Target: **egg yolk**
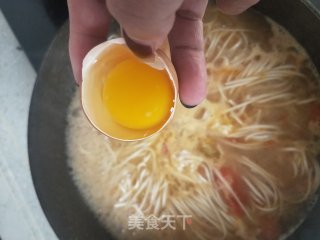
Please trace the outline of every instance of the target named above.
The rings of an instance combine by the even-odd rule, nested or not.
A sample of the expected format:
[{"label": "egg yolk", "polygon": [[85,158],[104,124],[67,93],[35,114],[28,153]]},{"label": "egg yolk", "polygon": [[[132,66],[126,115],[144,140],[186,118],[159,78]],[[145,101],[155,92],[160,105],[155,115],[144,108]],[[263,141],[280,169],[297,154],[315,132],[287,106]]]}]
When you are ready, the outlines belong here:
[{"label": "egg yolk", "polygon": [[169,118],[171,109],[173,106],[174,92],[172,83],[168,75],[165,70],[158,70],[153,68],[134,58],[123,61],[115,66],[105,79],[103,90],[103,101],[113,120],[124,127],[132,129],[149,129],[158,126],[163,123]]}]

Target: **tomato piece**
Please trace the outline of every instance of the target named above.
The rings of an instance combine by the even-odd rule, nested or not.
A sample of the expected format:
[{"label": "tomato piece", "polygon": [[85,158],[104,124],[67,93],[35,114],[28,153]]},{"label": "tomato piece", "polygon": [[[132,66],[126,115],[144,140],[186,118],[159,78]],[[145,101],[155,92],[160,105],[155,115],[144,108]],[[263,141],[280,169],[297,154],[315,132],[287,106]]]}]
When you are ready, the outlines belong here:
[{"label": "tomato piece", "polygon": [[280,237],[281,233],[281,229],[278,221],[276,218],[268,216],[264,217],[262,217],[259,222],[259,223],[261,227],[261,231],[260,235],[262,240],[276,240]]},{"label": "tomato piece", "polygon": [[164,155],[168,156],[170,153],[168,146],[166,143],[163,143],[162,147],[162,151]]},{"label": "tomato piece", "polygon": [[229,142],[234,143],[244,143],[244,140],[239,138],[231,137],[233,138],[230,137],[228,138],[226,138]]},{"label": "tomato piece", "polygon": [[315,121],[319,121],[320,119],[320,103],[316,103],[318,102],[310,104],[309,112],[310,116],[310,120]]},{"label": "tomato piece", "polygon": [[[222,196],[223,199],[229,208],[231,214],[241,217],[245,214],[244,210],[241,206],[241,205],[246,206],[245,207],[249,205],[249,201],[248,188],[241,176],[231,168],[226,166],[224,166],[220,168],[220,172],[223,177],[235,194],[239,200],[239,201],[237,201],[237,200],[234,196],[223,184],[219,178],[216,178],[217,184],[222,187],[221,188],[220,192]],[[238,202],[240,201],[242,203],[241,204]]]}]

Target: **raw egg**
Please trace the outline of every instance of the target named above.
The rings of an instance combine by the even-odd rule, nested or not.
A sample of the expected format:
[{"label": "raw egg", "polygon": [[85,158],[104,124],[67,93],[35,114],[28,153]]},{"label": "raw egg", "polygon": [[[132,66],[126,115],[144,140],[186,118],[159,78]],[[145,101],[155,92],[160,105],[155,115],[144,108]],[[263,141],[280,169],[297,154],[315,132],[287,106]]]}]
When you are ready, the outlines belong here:
[{"label": "raw egg", "polygon": [[176,74],[171,62],[164,52],[160,50],[156,52],[154,58],[150,60],[141,59],[134,55],[126,45],[123,39],[114,39],[99,45],[91,50],[83,60],[81,93],[82,103],[84,111],[93,126],[106,135],[116,139],[125,140],[136,140],[143,139],[161,130],[169,121],[173,115],[175,107],[177,95],[177,91]]}]

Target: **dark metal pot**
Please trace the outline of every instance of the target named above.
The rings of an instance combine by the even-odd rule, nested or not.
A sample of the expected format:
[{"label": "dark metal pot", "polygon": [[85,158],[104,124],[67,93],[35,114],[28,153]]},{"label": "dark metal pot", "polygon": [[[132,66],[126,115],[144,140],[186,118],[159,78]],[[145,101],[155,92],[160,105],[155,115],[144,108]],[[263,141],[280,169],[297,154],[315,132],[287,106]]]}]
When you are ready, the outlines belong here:
[{"label": "dark metal pot", "polygon": [[[100,224],[84,202],[71,178],[66,161],[66,152],[65,135],[67,110],[76,87],[74,83],[70,65],[67,46],[68,42],[68,27],[65,23],[52,43],[40,70],[33,94],[30,109],[29,119],[28,140],[29,156],[32,175],[35,188],[42,207],[47,218],[59,239],[64,240],[90,240],[113,239]],[[305,48],[310,55],[316,67],[320,72],[320,0],[309,1],[305,0],[262,0],[255,8],[259,11],[267,15],[285,27]],[[288,239],[292,240],[320,240],[320,202],[318,202],[303,225]]]}]

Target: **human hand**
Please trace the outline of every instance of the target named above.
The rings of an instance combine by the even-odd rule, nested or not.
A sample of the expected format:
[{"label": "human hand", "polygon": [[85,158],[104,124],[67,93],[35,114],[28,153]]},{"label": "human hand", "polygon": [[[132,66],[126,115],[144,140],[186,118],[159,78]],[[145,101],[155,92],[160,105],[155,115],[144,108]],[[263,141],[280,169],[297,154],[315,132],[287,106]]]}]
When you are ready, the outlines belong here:
[{"label": "human hand", "polygon": [[[79,85],[82,79],[81,74],[82,61],[84,57],[91,48],[106,40],[109,24],[111,19],[111,15],[120,23],[125,33],[125,38],[128,45],[136,54],[146,56],[161,46],[164,40],[168,37],[171,51],[171,57],[177,73],[179,81],[179,93],[181,102],[187,107],[192,107],[197,105],[205,98],[206,92],[206,73],[205,60],[203,50],[203,37],[202,20],[207,4],[207,0],[68,0],[68,4],[70,20],[70,27],[69,50],[71,62],[76,81]],[[230,14],[238,14],[245,10],[260,0],[216,0],[217,6],[221,11]]]}]

